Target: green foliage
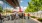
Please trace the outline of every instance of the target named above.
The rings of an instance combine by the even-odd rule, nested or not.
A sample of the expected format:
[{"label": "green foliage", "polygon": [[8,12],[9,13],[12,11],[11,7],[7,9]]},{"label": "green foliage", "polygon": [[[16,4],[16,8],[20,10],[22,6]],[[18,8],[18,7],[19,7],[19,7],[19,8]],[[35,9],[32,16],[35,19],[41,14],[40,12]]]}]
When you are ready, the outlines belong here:
[{"label": "green foliage", "polygon": [[37,20],[41,22],[42,22],[42,18],[38,18]]},{"label": "green foliage", "polygon": [[31,16],[33,18],[37,18],[35,16]]},{"label": "green foliage", "polygon": [[26,10],[24,11],[27,12],[36,12],[42,10],[42,0],[30,0],[32,1],[28,2],[28,6]]},{"label": "green foliage", "polygon": [[4,12],[12,13],[12,11],[8,9],[5,9]]},{"label": "green foliage", "polygon": [[2,7],[0,5],[0,13],[2,13]]}]

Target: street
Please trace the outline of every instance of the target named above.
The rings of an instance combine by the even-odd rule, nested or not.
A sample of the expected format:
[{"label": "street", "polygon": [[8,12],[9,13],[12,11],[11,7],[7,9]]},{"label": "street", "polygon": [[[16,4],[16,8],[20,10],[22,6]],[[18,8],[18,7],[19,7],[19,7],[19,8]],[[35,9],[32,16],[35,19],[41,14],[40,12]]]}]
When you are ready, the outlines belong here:
[{"label": "street", "polygon": [[42,0],[0,0],[0,23],[42,23]]},{"label": "street", "polygon": [[22,19],[12,20],[2,22],[4,23],[39,23],[37,22],[30,18],[31,19],[27,19],[27,16],[26,19]]}]

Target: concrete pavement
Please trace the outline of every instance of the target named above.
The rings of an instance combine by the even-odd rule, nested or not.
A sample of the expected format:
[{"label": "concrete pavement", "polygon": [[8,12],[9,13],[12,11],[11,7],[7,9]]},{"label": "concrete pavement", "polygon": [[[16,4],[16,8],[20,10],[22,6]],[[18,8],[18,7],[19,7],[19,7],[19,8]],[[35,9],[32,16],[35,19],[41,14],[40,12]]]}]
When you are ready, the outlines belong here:
[{"label": "concrete pavement", "polygon": [[5,21],[2,23],[22,23],[23,22],[22,19],[17,19],[19,20],[13,20]]},{"label": "concrete pavement", "polygon": [[12,20],[6,21],[2,22],[4,23],[37,23],[39,22],[32,20],[34,19],[29,18],[31,19],[27,19],[27,16],[26,19],[20,19],[14,20],[10,21]]}]

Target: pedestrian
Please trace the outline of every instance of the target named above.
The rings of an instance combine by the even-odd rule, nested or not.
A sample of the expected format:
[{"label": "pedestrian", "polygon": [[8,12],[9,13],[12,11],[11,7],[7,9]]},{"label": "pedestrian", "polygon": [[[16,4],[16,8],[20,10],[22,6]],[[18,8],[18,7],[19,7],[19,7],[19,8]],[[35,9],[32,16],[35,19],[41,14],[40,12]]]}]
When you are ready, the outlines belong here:
[{"label": "pedestrian", "polygon": [[30,14],[28,12],[28,20],[30,18]]},{"label": "pedestrian", "polygon": [[16,15],[15,13],[14,16],[14,20],[16,16]]},{"label": "pedestrian", "polygon": [[0,23],[2,23],[2,18],[0,13]]},{"label": "pedestrian", "polygon": [[19,16],[17,11],[16,15],[16,19],[19,19]]},{"label": "pedestrian", "polygon": [[17,14],[19,15],[19,20],[21,18],[22,20],[22,13]]},{"label": "pedestrian", "polygon": [[25,12],[23,16],[24,16],[24,20],[25,18]]},{"label": "pedestrian", "polygon": [[23,20],[24,17],[23,12],[21,17]]},{"label": "pedestrian", "polygon": [[12,20],[14,20],[14,14],[12,14]]},{"label": "pedestrian", "polygon": [[22,18],[26,19],[25,18],[25,13],[22,13]]}]

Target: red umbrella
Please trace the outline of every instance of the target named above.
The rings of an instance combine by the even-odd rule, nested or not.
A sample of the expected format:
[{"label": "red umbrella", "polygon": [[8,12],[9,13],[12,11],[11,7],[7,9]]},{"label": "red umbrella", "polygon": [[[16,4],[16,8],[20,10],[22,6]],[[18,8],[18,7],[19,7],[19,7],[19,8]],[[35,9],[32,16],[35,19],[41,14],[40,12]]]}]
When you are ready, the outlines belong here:
[{"label": "red umbrella", "polygon": [[24,12],[20,9],[22,8],[19,8],[19,12]]}]

